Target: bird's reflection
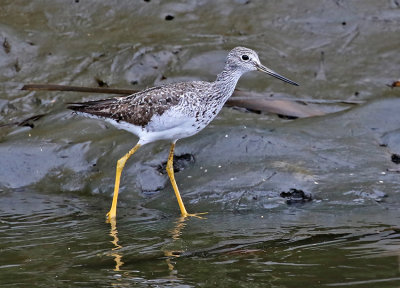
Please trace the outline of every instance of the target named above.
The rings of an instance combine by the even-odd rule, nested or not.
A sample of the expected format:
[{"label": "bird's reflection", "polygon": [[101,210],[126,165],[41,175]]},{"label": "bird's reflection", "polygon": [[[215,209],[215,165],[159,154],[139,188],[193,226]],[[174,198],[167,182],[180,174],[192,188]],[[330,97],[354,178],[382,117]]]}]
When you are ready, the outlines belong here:
[{"label": "bird's reflection", "polygon": [[122,260],[122,255],[121,251],[118,251],[123,247],[117,242],[119,242],[118,233],[115,219],[110,219],[109,222],[111,227],[110,229],[110,233],[109,235],[114,239],[110,242],[114,245],[110,254],[113,258],[114,256],[115,266],[114,271],[120,271],[121,268],[124,263]]},{"label": "bird's reflection", "polygon": [[[115,219],[111,219],[106,222],[110,224],[110,231],[109,235],[113,238],[111,242],[114,246],[111,250],[109,255],[113,257],[115,262],[115,266],[114,271],[121,271],[121,267],[125,264],[122,260],[123,255],[121,250],[123,247],[119,243],[118,233],[116,221]],[[189,218],[180,216],[176,221],[174,227],[170,230],[170,234],[172,238],[172,242],[169,244],[173,244],[177,241],[181,239],[182,231],[186,225],[186,220]],[[165,248],[164,253],[169,270],[172,272],[174,271],[174,267],[173,260],[181,255],[183,251],[182,250],[166,249]]]},{"label": "bird's reflection", "polygon": [[[166,262],[170,271],[173,275],[177,273],[177,271],[175,271],[174,263],[173,259],[178,257],[182,254],[183,250],[178,250],[166,249],[164,250],[164,254],[166,257]],[[170,230],[171,235],[173,240],[172,243],[173,243],[179,240],[182,234],[182,230],[186,225],[185,221],[187,220],[187,217],[182,217],[182,216],[177,219],[177,220],[173,229]]]},{"label": "bird's reflection", "polygon": [[182,229],[186,226],[185,220],[186,222],[187,217],[180,216],[175,223],[174,229],[170,230],[171,235],[173,240],[179,240],[182,233]]}]

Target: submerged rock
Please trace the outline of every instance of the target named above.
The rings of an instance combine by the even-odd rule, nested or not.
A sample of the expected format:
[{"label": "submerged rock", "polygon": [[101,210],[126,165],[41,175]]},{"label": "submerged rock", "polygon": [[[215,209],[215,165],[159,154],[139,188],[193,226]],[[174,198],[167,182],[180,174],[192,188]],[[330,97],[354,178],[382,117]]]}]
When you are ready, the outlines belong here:
[{"label": "submerged rock", "polygon": [[286,203],[289,205],[297,203],[303,203],[312,201],[312,197],[311,194],[308,194],[304,192],[305,191],[298,189],[292,188],[287,192],[284,191],[280,193],[280,196],[283,198],[287,198]]}]

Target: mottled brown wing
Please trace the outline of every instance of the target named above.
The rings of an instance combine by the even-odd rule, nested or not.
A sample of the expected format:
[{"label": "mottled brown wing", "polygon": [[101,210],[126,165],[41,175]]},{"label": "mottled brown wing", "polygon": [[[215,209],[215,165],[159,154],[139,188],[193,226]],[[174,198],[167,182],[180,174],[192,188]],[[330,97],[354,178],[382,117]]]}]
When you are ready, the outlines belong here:
[{"label": "mottled brown wing", "polygon": [[72,103],[67,108],[71,109],[75,111],[89,114],[101,117],[110,118],[118,121],[122,121],[139,126],[146,126],[147,124],[154,115],[161,115],[170,107],[179,103],[180,99],[185,92],[185,83],[177,83],[148,89],[125,97],[116,97],[103,100],[78,103]]}]

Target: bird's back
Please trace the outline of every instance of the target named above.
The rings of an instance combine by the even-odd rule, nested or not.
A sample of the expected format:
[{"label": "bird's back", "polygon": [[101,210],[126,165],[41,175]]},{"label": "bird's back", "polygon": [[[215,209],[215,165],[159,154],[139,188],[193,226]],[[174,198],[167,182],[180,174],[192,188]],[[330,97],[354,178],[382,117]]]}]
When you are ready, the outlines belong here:
[{"label": "bird's back", "polygon": [[[200,81],[194,81],[188,82],[174,83],[156,87],[150,88],[128,96],[111,98],[102,100],[79,103],[72,103],[67,107],[75,111],[92,115],[99,117],[112,119],[118,122],[124,122],[138,126],[145,127],[151,120],[155,116],[162,116],[164,112],[173,107],[181,107],[184,111],[183,102],[189,102],[195,105],[202,100],[202,96],[210,90],[211,83]],[[190,109],[195,109],[195,107],[190,107]]]}]

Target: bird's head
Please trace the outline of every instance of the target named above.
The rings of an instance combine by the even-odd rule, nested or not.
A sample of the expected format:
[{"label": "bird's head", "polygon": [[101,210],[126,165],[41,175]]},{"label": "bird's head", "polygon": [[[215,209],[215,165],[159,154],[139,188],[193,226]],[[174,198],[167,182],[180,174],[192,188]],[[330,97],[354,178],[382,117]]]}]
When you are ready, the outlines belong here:
[{"label": "bird's head", "polygon": [[247,72],[254,71],[260,71],[265,73],[274,77],[290,84],[298,86],[299,85],[295,82],[286,78],[270,69],[262,65],[256,52],[248,48],[242,47],[236,47],[230,51],[227,57],[226,61],[226,65],[232,69],[239,70],[243,74]]}]

